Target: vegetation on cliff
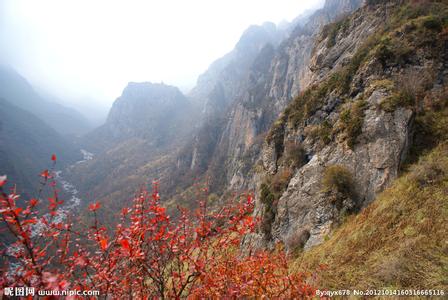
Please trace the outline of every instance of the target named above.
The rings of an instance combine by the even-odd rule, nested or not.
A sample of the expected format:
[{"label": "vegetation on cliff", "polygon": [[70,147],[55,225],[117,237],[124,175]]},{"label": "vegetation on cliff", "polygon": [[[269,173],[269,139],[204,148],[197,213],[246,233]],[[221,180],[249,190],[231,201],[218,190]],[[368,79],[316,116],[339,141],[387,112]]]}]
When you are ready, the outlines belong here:
[{"label": "vegetation on cliff", "polygon": [[322,244],[300,254],[292,266],[293,271],[308,269],[321,264],[326,266],[320,275],[322,287],[329,288],[427,288],[440,289],[448,286],[448,243],[447,239],[448,225],[448,143],[444,142],[422,158],[417,164],[410,166],[409,171],[404,174],[388,189],[358,215],[352,215]]}]

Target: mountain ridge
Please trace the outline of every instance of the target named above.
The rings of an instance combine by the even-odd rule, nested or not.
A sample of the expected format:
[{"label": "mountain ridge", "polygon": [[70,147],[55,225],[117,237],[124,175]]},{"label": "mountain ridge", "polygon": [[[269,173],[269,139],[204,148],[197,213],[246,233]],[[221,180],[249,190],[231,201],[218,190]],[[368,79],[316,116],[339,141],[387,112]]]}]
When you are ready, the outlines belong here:
[{"label": "mountain ridge", "polygon": [[88,131],[92,128],[88,120],[82,114],[75,110],[54,102],[49,101],[37,93],[28,81],[13,69],[4,65],[0,65],[0,96],[19,107],[35,115],[45,122],[61,134],[67,136],[80,136]]}]

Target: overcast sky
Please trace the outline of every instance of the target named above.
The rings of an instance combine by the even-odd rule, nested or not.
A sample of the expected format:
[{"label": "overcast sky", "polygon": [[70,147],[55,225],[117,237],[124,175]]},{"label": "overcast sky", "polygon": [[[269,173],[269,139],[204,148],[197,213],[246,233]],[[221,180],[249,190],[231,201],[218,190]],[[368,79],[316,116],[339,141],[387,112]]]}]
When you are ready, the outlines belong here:
[{"label": "overcast sky", "polygon": [[227,0],[223,1],[205,0],[140,0],[37,0],[0,0],[0,60],[11,65],[34,84],[62,98],[71,99],[92,99],[101,103],[112,103],[129,81],[142,81],[163,82],[187,89],[193,86],[199,74],[205,71],[211,62],[231,50],[244,30],[251,24],[260,24],[267,20],[277,23],[284,19],[290,21],[306,9],[319,6],[321,0]]}]

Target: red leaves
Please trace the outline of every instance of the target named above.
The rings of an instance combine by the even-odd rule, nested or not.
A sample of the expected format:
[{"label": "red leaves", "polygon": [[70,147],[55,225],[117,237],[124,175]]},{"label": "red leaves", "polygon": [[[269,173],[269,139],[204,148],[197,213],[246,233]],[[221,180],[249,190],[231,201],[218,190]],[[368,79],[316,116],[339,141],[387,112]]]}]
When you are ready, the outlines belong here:
[{"label": "red leaves", "polygon": [[23,223],[23,225],[32,224],[37,224],[37,220],[34,218],[30,218],[32,219],[25,220]]},{"label": "red leaves", "polygon": [[[14,244],[18,250],[13,256],[20,261],[22,278],[17,278],[6,272],[0,276],[0,282],[12,287],[18,282],[30,282],[35,285],[57,290],[66,288],[100,290],[101,294],[110,295],[114,298],[127,298],[130,290],[136,298],[172,298],[177,299],[186,297],[201,298],[231,297],[236,298],[302,298],[312,295],[313,289],[305,284],[301,274],[290,274],[284,252],[256,252],[249,248],[241,254],[240,247],[243,236],[253,231],[258,220],[251,216],[254,204],[253,197],[249,195],[233,205],[223,207],[216,213],[207,211],[204,200],[195,214],[179,207],[180,216],[174,221],[167,215],[166,209],[160,204],[157,181],[151,194],[144,190],[134,198],[132,208],[125,208],[121,211],[119,223],[107,227],[101,224],[96,213],[88,227],[75,226],[67,221],[69,217],[56,207],[63,202],[58,200],[57,191],[50,199],[50,216],[38,213],[34,209],[38,203],[37,199],[31,198],[23,210],[15,204],[19,195],[11,194],[5,200],[0,193],[0,211],[16,239]],[[88,209],[94,213],[101,207],[100,202],[89,203]],[[50,178],[50,171],[46,170],[40,175],[46,179]],[[150,277],[156,284],[147,284]]]},{"label": "red leaves", "polygon": [[167,210],[163,207],[159,206],[155,206],[152,208],[155,213],[160,215],[164,215],[166,211]]},{"label": "red leaves", "polygon": [[100,239],[100,246],[103,251],[105,251],[107,248],[108,243],[107,238],[104,238]]},{"label": "red leaves", "polygon": [[125,216],[129,213],[129,208],[123,208],[122,211],[122,215]]},{"label": "red leaves", "polygon": [[99,209],[101,205],[99,204],[101,203],[95,202],[90,204],[89,203],[88,209],[89,207],[89,210],[93,212]]},{"label": "red leaves", "polygon": [[1,176],[0,177],[0,187],[1,187],[6,184],[7,180],[7,176],[5,175]]},{"label": "red leaves", "polygon": [[37,205],[39,201],[37,199],[33,198],[29,201],[29,205],[32,207],[36,206]]},{"label": "red leaves", "polygon": [[49,179],[50,177],[49,170],[45,169],[47,170],[42,171],[40,174],[40,176],[44,178],[45,179]]},{"label": "red leaves", "polygon": [[127,239],[122,239],[121,241],[120,239],[120,244],[123,250],[128,251],[126,252],[130,252],[131,248],[130,249],[130,245]]},{"label": "red leaves", "polygon": [[13,210],[14,214],[18,215],[24,210],[20,207],[18,207]]}]

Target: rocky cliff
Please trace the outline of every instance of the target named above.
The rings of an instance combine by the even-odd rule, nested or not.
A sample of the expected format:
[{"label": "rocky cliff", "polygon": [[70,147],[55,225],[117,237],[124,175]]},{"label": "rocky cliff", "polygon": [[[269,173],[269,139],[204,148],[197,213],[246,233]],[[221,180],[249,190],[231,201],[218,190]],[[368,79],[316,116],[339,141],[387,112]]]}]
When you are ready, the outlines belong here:
[{"label": "rocky cliff", "polygon": [[421,142],[415,139],[415,120],[446,100],[447,60],[447,36],[442,30],[442,22],[447,11],[446,5],[437,2],[426,5],[397,1],[376,2],[372,1],[362,9],[323,28],[318,37],[309,60],[310,68],[306,76],[307,88],[303,89],[288,106],[271,129],[263,146],[258,177],[258,198],[257,213],[263,220],[258,236],[252,236],[252,242],[266,247],[280,241],[292,249],[298,245],[308,248],[320,243],[344,217],[365,207],[396,178],[411,148]]},{"label": "rocky cliff", "polygon": [[[199,79],[197,88],[193,91],[192,96],[204,99],[205,107],[204,123],[192,143],[187,146],[178,160],[180,168],[189,168],[196,174],[209,175],[212,192],[222,193],[226,190],[238,190],[255,187],[253,167],[258,158],[263,136],[289,102],[310,80],[309,62],[314,43],[320,28],[329,22],[352,11],[361,5],[361,1],[351,0],[343,1],[328,1],[323,8],[312,14],[302,18],[295,28],[286,36],[287,31],[274,33],[272,25],[249,28],[233,51],[227,56],[213,64],[208,72]],[[246,54],[237,58],[235,53],[242,52]],[[205,78],[211,77],[215,80],[207,80],[205,85]],[[214,77],[209,74],[220,74]]]}]

